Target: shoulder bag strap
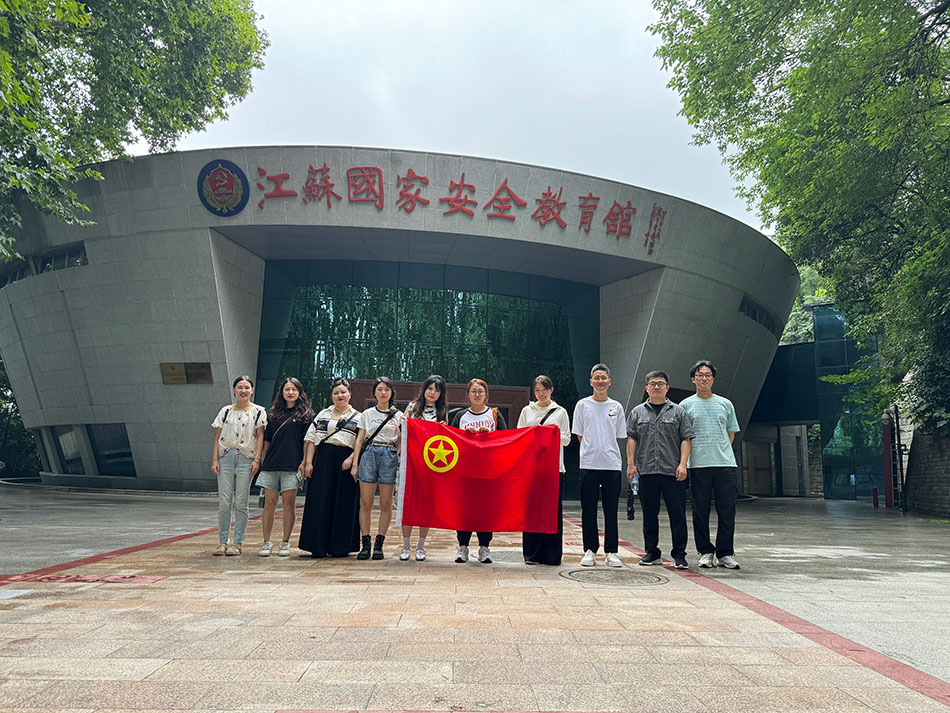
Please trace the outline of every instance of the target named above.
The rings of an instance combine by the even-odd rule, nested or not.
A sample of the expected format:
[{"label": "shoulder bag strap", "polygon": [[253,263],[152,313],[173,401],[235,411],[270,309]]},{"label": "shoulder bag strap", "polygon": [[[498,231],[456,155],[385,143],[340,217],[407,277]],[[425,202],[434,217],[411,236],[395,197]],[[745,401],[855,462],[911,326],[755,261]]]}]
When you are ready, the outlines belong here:
[{"label": "shoulder bag strap", "polygon": [[391,407],[386,418],[382,422],[374,431],[371,436],[364,440],[361,452],[372,442],[386,424],[393,418],[396,412]]},{"label": "shoulder bag strap", "polygon": [[544,415],[540,421],[538,425],[543,425],[550,415],[555,411],[557,407],[553,407],[547,411]]}]

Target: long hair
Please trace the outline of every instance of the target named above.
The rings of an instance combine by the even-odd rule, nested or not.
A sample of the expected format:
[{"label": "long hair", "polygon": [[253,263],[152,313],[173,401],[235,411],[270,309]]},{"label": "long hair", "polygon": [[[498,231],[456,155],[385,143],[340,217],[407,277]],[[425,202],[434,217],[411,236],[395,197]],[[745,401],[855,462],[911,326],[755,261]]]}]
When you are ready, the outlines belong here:
[{"label": "long hair", "polygon": [[289,407],[283,395],[283,389],[286,384],[291,383],[298,391],[298,398],[291,418],[296,421],[301,422],[310,422],[312,415],[309,399],[305,391],[302,383],[297,379],[293,377],[287,377],[281,382],[268,413],[268,419],[277,419],[281,417]]},{"label": "long hair", "polygon": [[448,416],[448,412],[446,400],[446,383],[443,377],[439,375],[430,375],[423,383],[414,401],[409,404],[408,416],[412,418],[421,418],[426,404],[425,393],[432,384],[439,390],[439,396],[435,403],[437,417],[437,421],[442,422],[446,421]]}]

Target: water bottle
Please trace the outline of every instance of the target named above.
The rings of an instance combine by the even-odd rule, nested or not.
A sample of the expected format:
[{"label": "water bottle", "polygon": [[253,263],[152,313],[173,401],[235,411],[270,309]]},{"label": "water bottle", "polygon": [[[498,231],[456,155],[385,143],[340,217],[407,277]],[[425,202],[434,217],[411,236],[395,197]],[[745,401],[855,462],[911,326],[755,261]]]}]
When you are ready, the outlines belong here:
[{"label": "water bottle", "polygon": [[630,484],[631,491],[634,495],[638,495],[639,485],[639,475],[634,475],[631,483]]}]

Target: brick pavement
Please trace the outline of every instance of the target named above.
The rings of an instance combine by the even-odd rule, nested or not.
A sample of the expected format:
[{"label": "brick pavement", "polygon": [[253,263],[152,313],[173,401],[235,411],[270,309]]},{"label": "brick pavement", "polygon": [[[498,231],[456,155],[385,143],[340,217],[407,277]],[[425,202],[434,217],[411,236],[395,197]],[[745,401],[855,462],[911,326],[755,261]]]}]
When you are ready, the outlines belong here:
[{"label": "brick pavement", "polygon": [[[580,528],[570,517],[565,522],[566,559],[562,568],[522,565],[519,534],[496,534],[493,565],[454,563],[454,532],[432,531],[427,562],[398,562],[401,537],[390,537],[385,561],[330,559],[257,557],[260,523],[252,520],[243,557],[211,557],[217,531],[209,530],[42,570],[55,581],[1,580],[0,593],[0,713],[54,711],[248,711],[266,713],[282,710],[505,711],[810,711],[881,713],[947,711],[950,684],[860,647],[730,587],[729,576],[637,567],[634,548],[623,548],[624,569],[579,568]],[[659,581],[650,585],[636,581],[652,575]],[[155,581],[116,578],[161,577]]]}]

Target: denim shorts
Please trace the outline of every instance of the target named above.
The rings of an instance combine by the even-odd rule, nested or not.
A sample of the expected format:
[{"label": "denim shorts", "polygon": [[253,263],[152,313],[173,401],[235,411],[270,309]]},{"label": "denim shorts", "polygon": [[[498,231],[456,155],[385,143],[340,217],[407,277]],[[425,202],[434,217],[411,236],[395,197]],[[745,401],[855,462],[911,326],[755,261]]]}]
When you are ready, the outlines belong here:
[{"label": "denim shorts", "polygon": [[389,446],[371,444],[365,449],[360,457],[358,469],[358,481],[372,484],[376,483],[390,485],[395,485],[398,468],[399,457],[397,451]]},{"label": "denim shorts", "polygon": [[297,490],[302,483],[297,478],[297,473],[292,471],[263,471],[258,474],[257,485],[263,488],[280,492],[291,490]]}]

